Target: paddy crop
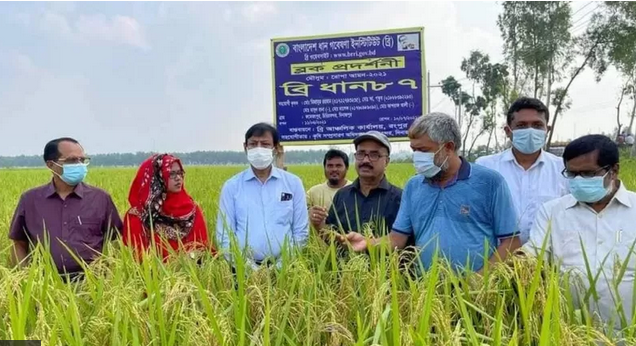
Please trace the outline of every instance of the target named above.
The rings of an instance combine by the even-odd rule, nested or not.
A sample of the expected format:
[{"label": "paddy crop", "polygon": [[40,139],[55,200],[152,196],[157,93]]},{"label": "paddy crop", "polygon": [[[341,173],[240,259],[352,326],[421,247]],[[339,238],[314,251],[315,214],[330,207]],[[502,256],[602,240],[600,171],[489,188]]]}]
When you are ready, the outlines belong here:
[{"label": "paddy crop", "polygon": [[[409,277],[401,267],[398,253],[377,249],[366,255],[337,256],[334,243],[328,244],[312,235],[307,247],[298,253],[285,253],[282,268],[251,271],[239,266],[236,287],[228,263],[222,258],[205,257],[200,266],[185,255],[166,263],[152,256],[138,264],[129,250],[116,241],[106,247],[103,256],[89,267],[85,281],[77,284],[61,282],[42,247],[35,253],[30,266],[24,269],[15,269],[8,266],[11,243],[6,236],[0,238],[0,339],[37,339],[48,345],[417,345],[553,345],[634,344],[636,328],[625,326],[624,336],[619,338],[600,327],[586,311],[575,307],[563,275],[547,263],[524,257],[516,257],[506,264],[489,268],[483,276],[456,276],[441,260],[419,278]],[[213,239],[219,190],[224,182],[243,167],[187,167],[186,188],[203,209],[210,234]],[[47,182],[51,175],[44,170],[0,170],[0,227],[6,235],[20,194],[27,189]],[[121,215],[127,210],[127,194],[135,169],[90,168],[88,183],[103,188],[112,195]],[[319,166],[292,166],[289,170],[302,178],[306,188],[324,180]],[[395,185],[402,186],[415,170],[408,164],[390,165],[388,177]],[[621,167],[622,180],[631,190],[636,189],[636,162],[626,162]]]}]

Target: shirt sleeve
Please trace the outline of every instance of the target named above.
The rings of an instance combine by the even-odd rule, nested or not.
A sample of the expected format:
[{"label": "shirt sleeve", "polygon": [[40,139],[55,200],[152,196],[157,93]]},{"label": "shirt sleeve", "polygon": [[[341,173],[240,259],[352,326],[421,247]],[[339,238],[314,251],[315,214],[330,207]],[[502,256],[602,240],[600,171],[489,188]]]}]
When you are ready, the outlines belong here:
[{"label": "shirt sleeve", "polygon": [[9,234],[9,238],[16,241],[28,241],[28,231],[26,226],[25,215],[25,198],[26,197],[22,196],[19,201],[14,213],[11,224]]},{"label": "shirt sleeve", "polygon": [[294,243],[295,246],[302,247],[306,244],[309,233],[309,220],[307,208],[307,202],[304,188],[301,180],[297,178],[295,190],[293,193],[294,206],[293,204],[293,216],[292,231]]},{"label": "shirt sleeve", "polygon": [[392,227],[393,231],[406,235],[413,235],[413,229],[410,212],[410,208],[409,193],[411,189],[408,182],[401,194],[400,203],[397,215]]},{"label": "shirt sleeve", "polygon": [[544,240],[546,243],[545,254],[548,258],[552,251],[551,246],[551,238],[548,234],[549,227],[551,218],[550,213],[553,204],[552,201],[543,204],[537,213],[530,232],[528,241],[522,246],[522,250],[535,256],[540,255]]},{"label": "shirt sleeve", "polygon": [[116,239],[117,234],[121,234],[123,228],[123,224],[122,220],[119,215],[118,211],[110,195],[106,195],[106,217],[104,221],[103,229],[104,235],[113,230],[117,231],[112,233],[111,239]]},{"label": "shirt sleeve", "polygon": [[235,224],[235,211],[233,198],[234,192],[233,186],[226,183],[223,187],[219,199],[219,207],[217,215],[216,228],[216,235],[217,245],[220,250],[228,251],[230,248],[230,232],[234,232]]},{"label": "shirt sleeve", "polygon": [[491,207],[491,212],[494,230],[496,238],[507,238],[515,236],[519,236],[517,215],[508,186],[504,179],[501,177],[498,181],[494,189]]}]

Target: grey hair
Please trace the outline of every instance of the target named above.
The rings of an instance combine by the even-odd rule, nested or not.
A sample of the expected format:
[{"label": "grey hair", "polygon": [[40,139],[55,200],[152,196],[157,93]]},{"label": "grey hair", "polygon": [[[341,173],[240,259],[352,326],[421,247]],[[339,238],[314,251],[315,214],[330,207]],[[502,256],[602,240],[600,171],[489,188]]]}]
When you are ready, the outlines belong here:
[{"label": "grey hair", "polygon": [[460,129],[454,118],[444,113],[435,112],[416,118],[415,120],[409,129],[408,134],[409,138],[418,138],[426,134],[435,142],[441,144],[452,142],[455,146],[455,151],[458,152],[461,147],[462,141]]}]

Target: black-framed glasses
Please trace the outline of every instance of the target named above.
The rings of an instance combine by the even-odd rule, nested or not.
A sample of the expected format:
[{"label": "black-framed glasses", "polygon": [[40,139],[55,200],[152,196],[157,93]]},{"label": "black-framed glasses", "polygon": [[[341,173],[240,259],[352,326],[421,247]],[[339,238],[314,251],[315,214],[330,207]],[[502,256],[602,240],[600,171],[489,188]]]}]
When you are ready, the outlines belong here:
[{"label": "black-framed glasses", "polygon": [[57,162],[61,164],[61,165],[68,164],[79,164],[79,163],[88,165],[91,161],[90,157],[69,157],[71,158],[66,158],[57,160]]},{"label": "black-framed glasses", "polygon": [[359,161],[365,160],[363,159],[368,156],[370,161],[376,161],[383,157],[388,156],[375,152],[368,153],[362,152],[356,152],[354,155],[355,159]]},{"label": "black-framed glasses", "polygon": [[175,178],[179,177],[183,178],[185,175],[185,171],[172,171],[169,173],[169,177],[172,179],[177,179]]},{"label": "black-framed glasses", "polygon": [[598,176],[598,173],[604,170],[608,170],[611,166],[605,166],[593,171],[572,172],[567,170],[567,168],[562,171],[562,175],[566,178],[569,179],[573,179],[577,177],[577,176],[581,176],[583,178],[592,178]]}]

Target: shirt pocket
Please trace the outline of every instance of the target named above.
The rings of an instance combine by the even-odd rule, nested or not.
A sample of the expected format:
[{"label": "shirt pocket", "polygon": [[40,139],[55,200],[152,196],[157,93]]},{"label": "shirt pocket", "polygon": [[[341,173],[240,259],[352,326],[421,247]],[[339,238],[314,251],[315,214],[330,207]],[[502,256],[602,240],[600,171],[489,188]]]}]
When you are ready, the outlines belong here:
[{"label": "shirt pocket", "polygon": [[288,225],[292,223],[293,219],[293,203],[292,199],[287,201],[278,201],[273,203],[270,215],[274,218],[275,223],[279,225]]},{"label": "shirt pocket", "polygon": [[615,231],[615,237],[616,244],[613,250],[613,254],[609,255],[614,257],[607,260],[614,260],[614,270],[621,270],[623,266],[626,266],[624,277],[633,280],[636,272],[636,233],[627,231],[620,229]]},{"label": "shirt pocket", "polygon": [[103,237],[102,223],[102,219],[95,217],[83,217],[79,216],[74,219],[72,223],[72,231],[75,236],[79,239],[89,239],[92,237]]}]

